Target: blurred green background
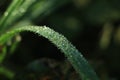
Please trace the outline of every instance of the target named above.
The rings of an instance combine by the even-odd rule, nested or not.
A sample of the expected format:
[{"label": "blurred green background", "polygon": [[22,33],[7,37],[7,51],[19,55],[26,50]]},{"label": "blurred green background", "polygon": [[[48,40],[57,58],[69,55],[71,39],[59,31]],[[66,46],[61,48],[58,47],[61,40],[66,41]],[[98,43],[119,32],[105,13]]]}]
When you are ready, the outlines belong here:
[{"label": "blurred green background", "polygon": [[[32,22],[32,24],[37,25],[45,25],[64,35],[70,41],[74,44],[79,51],[81,51],[84,56],[89,62],[95,70],[98,75],[100,78],[100,80],[120,80],[120,26],[120,0],[67,0],[63,1],[57,0],[46,0],[46,2],[51,3],[52,7],[48,8],[45,10],[40,14],[34,14],[35,13],[31,11],[34,11],[35,7],[32,9],[30,9],[20,19],[24,21],[26,18]],[[26,32],[21,34],[21,41],[15,51],[13,55],[6,57],[5,61],[4,62],[5,67],[9,68],[11,70],[16,73],[15,78],[15,80],[79,80],[78,76],[72,68],[70,64],[66,61],[66,59],[59,49],[58,49],[46,39],[33,34],[34,33],[28,33]],[[5,1],[0,0],[0,16],[3,16],[2,15],[8,6],[10,4],[11,0],[3,0]],[[1,80],[9,80],[1,74],[0,77]],[[45,6],[49,5],[44,3],[43,10]],[[9,50],[10,46],[8,46],[8,52],[9,54]],[[19,23],[17,21],[14,25]],[[33,14],[35,15],[31,16],[32,12]],[[40,15],[38,16],[36,18],[36,15]],[[39,7],[39,5],[36,6]],[[40,0],[43,1],[45,0]]]}]

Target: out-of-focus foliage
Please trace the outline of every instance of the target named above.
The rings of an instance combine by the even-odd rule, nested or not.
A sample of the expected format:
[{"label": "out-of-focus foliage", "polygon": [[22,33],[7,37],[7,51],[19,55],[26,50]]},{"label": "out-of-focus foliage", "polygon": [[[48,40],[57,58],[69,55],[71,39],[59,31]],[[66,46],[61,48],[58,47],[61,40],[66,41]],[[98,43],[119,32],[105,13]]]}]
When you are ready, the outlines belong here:
[{"label": "out-of-focus foliage", "polygon": [[[120,7],[119,2],[120,4],[120,0],[69,0],[65,2],[64,1],[54,0],[38,0],[37,5],[33,4],[32,5],[24,15],[16,21],[11,25],[24,25],[28,24],[43,25],[51,26],[51,28],[53,28],[57,31],[63,34],[80,50],[81,50],[85,57],[87,57],[87,58],[94,68],[99,76],[101,80],[119,80],[120,78],[119,76],[120,72],[120,63],[119,65],[120,57]],[[22,40],[21,42],[13,54],[14,55],[8,55],[4,61],[4,66],[18,73],[19,74],[15,76],[19,78],[20,80],[21,76],[23,76],[28,77],[33,79],[34,77],[39,76],[36,70],[32,71],[33,68],[26,71],[26,68],[28,64],[32,62],[34,63],[34,60],[40,60],[40,64],[42,65],[44,61],[40,59],[45,57],[48,59],[55,59],[57,64],[66,66],[66,65],[63,64],[65,58],[60,52],[57,48],[52,45],[45,39],[41,37],[40,38],[30,33],[25,33],[20,35],[22,35]],[[61,76],[66,75],[66,78],[59,77],[60,80],[70,80],[69,77],[74,77],[70,79],[72,80],[76,80],[77,78],[76,74],[72,69],[70,64],[69,67],[63,68],[54,68],[52,73],[56,76]],[[11,1],[12,0],[3,0],[5,1],[0,0],[0,16],[3,16],[2,15],[8,6]],[[46,69],[45,70],[49,69],[48,70],[48,72],[43,70],[44,74],[44,75],[40,74],[40,80],[51,79],[50,77],[54,77],[52,76],[47,74],[51,69],[48,68],[48,66],[44,65]],[[8,54],[11,50],[10,49],[10,45],[8,45],[9,46],[6,46]],[[6,77],[2,76],[4,77],[0,77],[1,80],[5,80]],[[69,74],[65,75],[67,70]],[[0,52],[2,47],[3,46],[0,46]],[[52,63],[51,63],[50,65],[56,65]],[[62,71],[63,69],[63,73],[62,73],[58,71]],[[41,4],[44,7],[40,7]],[[33,66],[35,64],[29,64]],[[40,1],[43,3],[38,3]],[[57,62],[58,61],[62,62],[61,63]],[[21,75],[24,73],[26,75]],[[50,60],[47,62],[48,64]],[[54,79],[52,78],[52,80],[56,80]],[[14,42],[14,38],[13,41],[11,42]],[[56,54],[59,53],[60,55]],[[70,70],[68,69],[71,68]]]}]

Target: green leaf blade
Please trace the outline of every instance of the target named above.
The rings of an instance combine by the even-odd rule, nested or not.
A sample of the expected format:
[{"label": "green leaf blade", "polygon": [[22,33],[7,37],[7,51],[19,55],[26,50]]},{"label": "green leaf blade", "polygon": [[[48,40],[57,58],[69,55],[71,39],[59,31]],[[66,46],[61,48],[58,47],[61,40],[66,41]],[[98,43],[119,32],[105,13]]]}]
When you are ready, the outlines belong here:
[{"label": "green leaf blade", "polygon": [[75,69],[81,76],[83,80],[99,80],[96,74],[91,67],[87,61],[77,49],[67,40],[64,36],[45,26],[44,27],[40,26],[26,26],[24,27],[16,28],[9,32],[5,34],[0,37],[0,43],[3,44],[9,39],[16,34],[21,32],[26,31],[32,32],[38,34],[40,36],[42,36],[46,38],[50,41],[62,51],[71,63]]}]

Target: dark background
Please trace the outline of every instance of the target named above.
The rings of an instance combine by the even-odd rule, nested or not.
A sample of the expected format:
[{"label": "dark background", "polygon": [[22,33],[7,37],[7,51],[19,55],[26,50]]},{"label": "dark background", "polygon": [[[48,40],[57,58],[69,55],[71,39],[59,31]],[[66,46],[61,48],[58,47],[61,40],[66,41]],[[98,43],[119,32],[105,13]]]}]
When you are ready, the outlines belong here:
[{"label": "dark background", "polygon": [[[97,73],[100,78],[100,80],[119,80],[120,78],[119,73],[120,75],[120,4],[119,6],[120,2],[119,0],[70,0],[65,4],[56,9],[49,14],[42,18],[40,16],[32,20],[33,24],[38,25],[45,25],[64,35],[72,44],[76,46],[76,47],[84,56],[90,63],[93,67]],[[66,60],[66,59],[59,49],[58,49],[46,39],[37,35],[30,33],[25,32],[21,34],[22,38],[22,40],[19,44],[13,55],[6,59],[7,66],[9,66],[16,70],[17,73],[21,76],[26,68],[24,67],[28,64],[37,60],[43,62],[41,59],[45,58],[45,59],[55,60],[56,63],[61,62],[59,66],[63,65],[63,64]],[[0,1],[0,14],[2,15],[11,1],[9,0]],[[56,72],[61,71],[56,69],[55,69]],[[73,78],[73,80],[77,80],[77,78]],[[22,71],[23,68],[25,68],[23,72]],[[57,80],[55,79],[50,79],[51,80]],[[25,74],[27,76],[28,74],[29,73]],[[61,80],[65,80],[58,78]],[[49,63],[49,60],[48,61],[47,63]],[[44,79],[42,79],[40,80],[44,80]],[[37,80],[39,79],[34,79]]]}]

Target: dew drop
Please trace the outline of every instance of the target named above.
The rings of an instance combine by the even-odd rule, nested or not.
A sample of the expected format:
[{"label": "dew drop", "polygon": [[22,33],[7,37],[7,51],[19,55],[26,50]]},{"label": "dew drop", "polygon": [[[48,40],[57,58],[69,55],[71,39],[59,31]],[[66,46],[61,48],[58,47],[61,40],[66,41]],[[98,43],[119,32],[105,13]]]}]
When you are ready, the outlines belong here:
[{"label": "dew drop", "polygon": [[5,12],[4,16],[7,16],[8,14],[8,12]]},{"label": "dew drop", "polygon": [[25,9],[21,8],[20,11],[20,13],[24,13],[25,11]]},{"label": "dew drop", "polygon": [[21,36],[19,35],[16,36],[16,41],[19,42],[21,41]]}]

